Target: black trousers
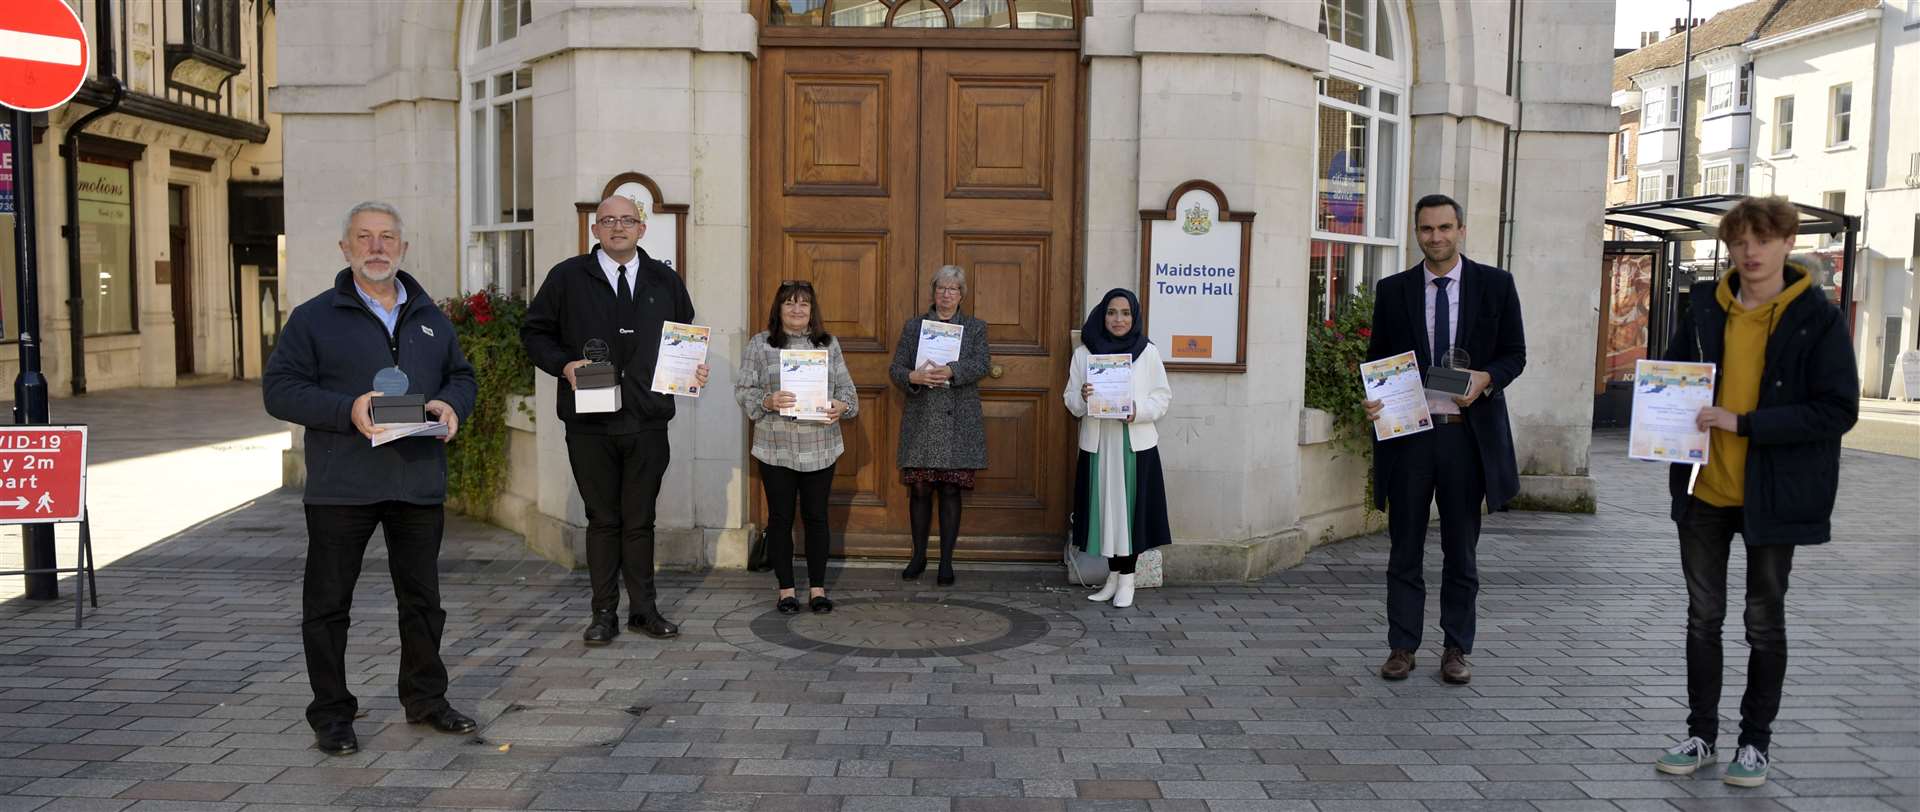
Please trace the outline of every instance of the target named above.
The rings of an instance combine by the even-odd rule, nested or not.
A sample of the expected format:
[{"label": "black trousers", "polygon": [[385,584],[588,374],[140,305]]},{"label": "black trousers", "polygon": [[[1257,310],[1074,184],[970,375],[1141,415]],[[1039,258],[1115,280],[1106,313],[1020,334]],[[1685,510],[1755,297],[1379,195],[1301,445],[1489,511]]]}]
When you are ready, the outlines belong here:
[{"label": "black trousers", "polygon": [[781,589],[794,589],[793,556],[793,524],[796,496],[805,531],[805,550],[810,587],[825,588],[827,565],[831,542],[828,519],[828,502],[834,474],[834,464],[818,471],[805,472],[761,462],[759,466],[768,512],[766,536],[768,558]]},{"label": "black trousers", "polygon": [[316,731],[331,723],[350,722],[358,714],[358,701],[347,687],[345,663],[353,593],[362,568],[366,548],[376,524],[384,530],[390,572],[396,596],[401,651],[398,696],[408,718],[418,718],[447,707],[448,672],[438,652],[446,615],[439,602],[437,559],[444,527],[443,506],[390,501],[366,505],[305,505],[309,540],[304,579],[301,632],[309,678],[314,697],[305,714]]},{"label": "black trousers", "polygon": [[[1689,734],[1713,744],[1717,739],[1723,663],[1722,627],[1727,608],[1727,573],[1734,533],[1744,534],[1742,508],[1717,508],[1694,498],[1678,526],[1682,568],[1688,591],[1686,657],[1688,678]],[[1744,621],[1749,652],[1747,686],[1741,703],[1740,746],[1751,745],[1765,752],[1770,744],[1771,725],[1778,713],[1788,657],[1785,623],[1785,603],[1794,549],[1791,545],[1746,546],[1747,568]]]},{"label": "black trousers", "polygon": [[1476,626],[1475,609],[1478,589],[1477,550],[1485,488],[1480,456],[1471,430],[1464,423],[1437,424],[1432,430],[1392,441],[1400,444],[1400,463],[1388,481],[1388,529],[1391,545],[1387,570],[1389,647],[1399,649],[1418,649],[1422,639],[1426,590],[1423,572],[1424,547],[1430,516],[1430,502],[1438,505],[1441,527],[1442,571],[1440,624],[1446,645],[1472,653]]},{"label": "black trousers", "polygon": [[620,602],[620,586],[623,576],[628,595],[629,614],[638,617],[658,614],[654,581],[656,500],[671,457],[667,433],[660,430],[632,434],[600,435],[567,433],[566,440],[571,468],[585,507],[588,522],[586,541],[594,613],[618,611]]}]

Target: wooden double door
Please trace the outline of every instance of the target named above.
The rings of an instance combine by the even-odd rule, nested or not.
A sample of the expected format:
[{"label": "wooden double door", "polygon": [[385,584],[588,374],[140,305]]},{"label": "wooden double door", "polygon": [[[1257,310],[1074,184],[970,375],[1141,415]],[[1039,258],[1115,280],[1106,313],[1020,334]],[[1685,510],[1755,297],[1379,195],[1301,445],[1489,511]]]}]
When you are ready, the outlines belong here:
[{"label": "wooden double door", "polygon": [[[1076,320],[1074,295],[1077,60],[1073,51],[798,48],[766,48],[759,67],[755,129],[754,320],[760,323],[781,280],[811,281],[828,329],[839,339],[859,391],[860,415],[843,426],[848,449],[839,462],[831,502],[837,554],[861,556],[903,556],[909,549],[908,495],[895,463],[904,394],[889,380],[889,368],[904,322],[928,309],[932,274],[945,263],[965,268],[968,286],[962,309],[987,322],[994,371],[980,383],[990,465],[966,500],[959,557],[973,559],[1044,559],[1058,556],[1071,501],[1076,424],[1061,403]],[[754,516],[764,517],[764,501],[754,487]]]}]

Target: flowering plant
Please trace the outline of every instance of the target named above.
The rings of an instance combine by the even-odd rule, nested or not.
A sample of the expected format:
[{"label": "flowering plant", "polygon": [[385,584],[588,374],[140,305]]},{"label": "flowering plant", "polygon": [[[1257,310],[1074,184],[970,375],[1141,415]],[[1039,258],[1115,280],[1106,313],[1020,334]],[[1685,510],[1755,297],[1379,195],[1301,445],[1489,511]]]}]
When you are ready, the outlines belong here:
[{"label": "flowering plant", "polygon": [[1332,318],[1308,324],[1305,382],[1305,405],[1330,413],[1334,423],[1334,440],[1347,452],[1371,456],[1371,434],[1362,403],[1365,397],[1358,366],[1365,360],[1371,332],[1373,300],[1371,291],[1363,291],[1342,299]]},{"label": "flowering plant", "polygon": [[492,286],[462,298],[448,298],[439,304],[454,326],[462,352],[473,368],[478,391],[473,411],[460,426],[456,440],[448,448],[448,494],[450,504],[468,514],[485,520],[506,481],[507,451],[507,398],[511,395],[527,395],[533,392],[533,366],[520,340],[520,329],[525,319],[527,303],[522,299]]}]

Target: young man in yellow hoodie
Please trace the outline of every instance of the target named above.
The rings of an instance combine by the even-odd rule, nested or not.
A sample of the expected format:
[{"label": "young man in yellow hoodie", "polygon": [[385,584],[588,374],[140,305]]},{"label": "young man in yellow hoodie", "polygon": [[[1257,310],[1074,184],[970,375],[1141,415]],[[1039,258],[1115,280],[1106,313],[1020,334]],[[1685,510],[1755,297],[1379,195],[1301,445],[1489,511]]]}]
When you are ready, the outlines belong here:
[{"label": "young man in yellow hoodie", "polygon": [[1859,387],[1847,322],[1806,270],[1787,263],[1798,228],[1798,211],[1783,198],[1747,198],[1722,217],[1718,236],[1727,245],[1734,267],[1717,281],[1696,283],[1678,320],[1666,359],[1716,363],[1715,404],[1699,411],[1696,425],[1710,431],[1709,461],[1703,466],[1677,464],[1669,476],[1689,603],[1687,620],[1688,736],[1657,759],[1658,771],[1686,776],[1717,760],[1718,710],[1722,681],[1722,626],[1726,612],[1726,582],[1733,535],[1743,536],[1747,555],[1745,626],[1750,655],[1736,755],[1723,774],[1725,783],[1752,788],[1767,781],[1771,724],[1778,713],[1787,661],[1784,603],[1795,547],[1827,542],[1838,477],[1841,438],[1857,419]]}]

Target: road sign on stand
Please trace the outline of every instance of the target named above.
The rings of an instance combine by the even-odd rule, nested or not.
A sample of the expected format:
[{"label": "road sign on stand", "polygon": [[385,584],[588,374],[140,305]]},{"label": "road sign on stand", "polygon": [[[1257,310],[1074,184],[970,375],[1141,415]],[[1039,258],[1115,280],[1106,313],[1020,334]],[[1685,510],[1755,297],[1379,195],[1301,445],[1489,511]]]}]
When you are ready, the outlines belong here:
[{"label": "road sign on stand", "polygon": [[85,516],[86,456],[87,427],[83,426],[49,426],[15,425],[0,427],[0,524],[56,523],[81,521]]},{"label": "road sign on stand", "polygon": [[[86,506],[87,426],[15,425],[0,427],[0,525],[44,525],[79,522],[79,540],[75,567],[38,567],[29,559],[26,569],[0,572],[0,576],[75,574],[75,628],[81,627],[84,595],[92,588],[94,606],[98,606],[89,520]],[[51,534],[50,526],[42,531]]]},{"label": "road sign on stand", "polygon": [[84,25],[65,0],[5,0],[6,14],[0,21],[0,104],[27,112],[38,112],[58,107],[72,98],[87,78],[92,55]]}]

